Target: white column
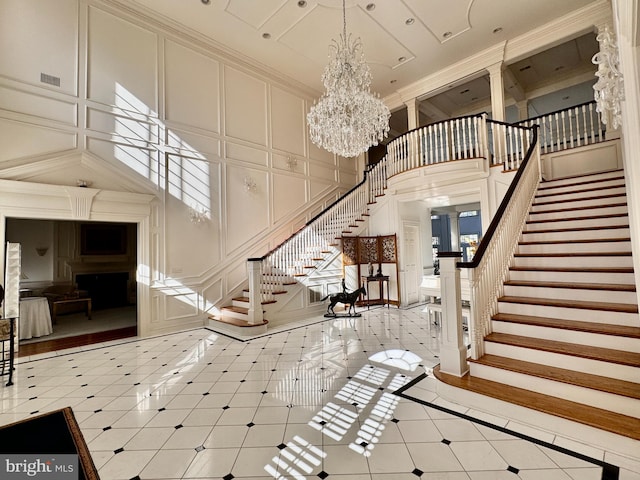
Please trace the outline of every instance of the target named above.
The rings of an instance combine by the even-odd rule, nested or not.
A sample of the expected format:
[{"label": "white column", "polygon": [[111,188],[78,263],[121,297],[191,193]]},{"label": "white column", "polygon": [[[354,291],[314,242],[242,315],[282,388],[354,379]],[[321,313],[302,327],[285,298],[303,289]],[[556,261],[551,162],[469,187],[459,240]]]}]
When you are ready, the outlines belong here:
[{"label": "white column", "polygon": [[460,270],[455,266],[461,257],[461,252],[440,252],[438,256],[440,263],[440,275],[442,310],[442,324],[440,352],[440,372],[461,377],[467,373],[469,369],[467,361],[467,349],[463,340],[463,333],[461,309],[461,299]]},{"label": "white column", "polygon": [[491,102],[492,108],[492,120],[505,121],[505,106],[504,89],[503,70],[502,72],[503,62],[499,62],[488,67],[487,69],[490,75]]},{"label": "white column", "polygon": [[421,225],[422,249],[422,253],[423,275],[429,275],[433,274],[433,259],[432,242],[433,235],[431,217],[431,208],[426,208],[422,214]]},{"label": "white column", "polygon": [[448,214],[450,221],[451,248],[451,252],[456,252],[460,251],[460,243],[459,220],[459,213],[457,212]]},{"label": "white column", "polygon": [[407,110],[408,131],[418,128],[419,124],[419,110],[418,108],[419,104],[418,100],[415,98],[411,100],[404,103],[406,104]]},{"label": "white column", "polygon": [[527,120],[529,118],[528,107],[528,100],[525,99],[516,103],[516,105],[518,112],[518,119],[521,121]]},{"label": "white column", "polygon": [[249,285],[249,298],[248,323],[254,325],[263,323],[263,314],[261,288],[261,275],[262,277],[261,266],[262,262],[261,259],[255,258],[250,258],[247,262]]}]

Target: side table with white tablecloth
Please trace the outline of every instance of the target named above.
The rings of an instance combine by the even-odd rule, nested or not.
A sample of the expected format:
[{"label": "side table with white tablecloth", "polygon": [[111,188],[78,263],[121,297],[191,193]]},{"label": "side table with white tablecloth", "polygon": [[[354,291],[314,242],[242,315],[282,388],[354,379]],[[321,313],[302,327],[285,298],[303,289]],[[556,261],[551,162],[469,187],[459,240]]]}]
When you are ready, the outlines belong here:
[{"label": "side table with white tablecloth", "polygon": [[18,332],[19,330],[19,339],[27,339],[49,335],[53,332],[48,301],[46,297],[27,297],[20,300],[20,314]]}]

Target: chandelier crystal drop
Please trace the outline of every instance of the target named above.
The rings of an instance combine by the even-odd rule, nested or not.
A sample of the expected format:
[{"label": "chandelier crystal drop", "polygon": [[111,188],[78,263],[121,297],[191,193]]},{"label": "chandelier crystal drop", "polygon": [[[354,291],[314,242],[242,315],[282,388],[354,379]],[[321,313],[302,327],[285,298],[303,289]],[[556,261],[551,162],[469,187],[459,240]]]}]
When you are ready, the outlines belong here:
[{"label": "chandelier crystal drop", "polygon": [[624,90],[623,79],[619,64],[619,57],[617,45],[613,34],[605,25],[598,34],[596,38],[599,43],[600,51],[593,56],[592,62],[599,67],[595,75],[599,78],[593,87],[594,91],[594,99],[596,102],[596,109],[602,116],[602,122],[611,128],[616,129],[621,125],[622,115],[622,110],[621,105],[624,98]]},{"label": "chandelier crystal drop", "polygon": [[346,31],[346,8],[343,0],[343,32],[340,36],[339,41],[333,40],[330,49],[329,61],[322,76],[325,93],[311,108],[307,116],[311,141],[319,147],[343,157],[355,157],[382,141],[388,133],[390,112],[388,108],[377,95],[370,92],[371,74],[365,59],[362,44],[359,38],[354,40]]}]

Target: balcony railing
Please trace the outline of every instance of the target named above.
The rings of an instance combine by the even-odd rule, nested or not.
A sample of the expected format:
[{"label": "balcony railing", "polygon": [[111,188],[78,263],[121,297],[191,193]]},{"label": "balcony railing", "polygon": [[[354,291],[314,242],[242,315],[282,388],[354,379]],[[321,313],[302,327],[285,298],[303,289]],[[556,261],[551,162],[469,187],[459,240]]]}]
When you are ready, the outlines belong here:
[{"label": "balcony railing", "polygon": [[260,265],[252,270],[256,274],[250,276],[250,310],[255,312],[255,321],[262,322],[262,309],[254,307],[262,302],[274,301],[274,293],[282,290],[287,283],[301,282],[325,253],[338,245],[340,237],[363,221],[367,214],[368,205],[384,194],[389,178],[414,169],[447,162],[483,157],[492,166],[502,166],[504,170],[517,170],[530,153],[536,136],[535,130],[539,128],[547,151],[584,145],[605,140],[605,132],[594,106],[590,103],[516,124],[509,124],[492,120],[485,114],[450,119],[413,130],[391,141],[387,147],[387,155],[379,162],[366,170],[362,181],[330,206],[308,222],[277,247],[262,257],[249,260]]}]

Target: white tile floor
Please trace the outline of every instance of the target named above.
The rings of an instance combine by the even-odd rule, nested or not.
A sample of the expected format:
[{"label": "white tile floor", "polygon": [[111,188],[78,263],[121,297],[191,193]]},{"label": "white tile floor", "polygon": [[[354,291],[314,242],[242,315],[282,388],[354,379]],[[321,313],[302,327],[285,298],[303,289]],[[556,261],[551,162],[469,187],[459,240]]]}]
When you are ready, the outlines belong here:
[{"label": "white tile floor", "polygon": [[[591,448],[593,461],[578,454],[563,453],[541,441],[528,441],[503,428],[508,422],[485,415],[480,422],[470,420],[467,407],[447,403],[436,396],[433,377],[423,375],[438,362],[438,328],[429,324],[421,308],[406,310],[380,308],[351,319],[311,319],[310,323],[243,342],[203,329],[140,340],[133,339],[19,360],[13,387],[0,387],[0,425],[66,406],[72,406],[102,479],[313,479],[378,480],[387,479],[512,480],[553,480],[640,479],[636,461],[625,462],[625,468],[608,471],[602,467],[603,452]],[[544,440],[550,437],[547,431],[532,436]],[[392,394],[405,385],[402,395]]]}]

